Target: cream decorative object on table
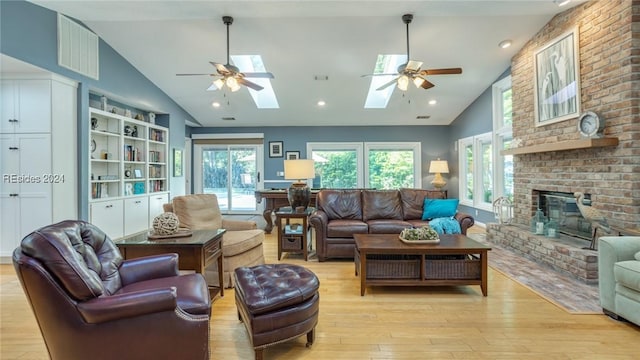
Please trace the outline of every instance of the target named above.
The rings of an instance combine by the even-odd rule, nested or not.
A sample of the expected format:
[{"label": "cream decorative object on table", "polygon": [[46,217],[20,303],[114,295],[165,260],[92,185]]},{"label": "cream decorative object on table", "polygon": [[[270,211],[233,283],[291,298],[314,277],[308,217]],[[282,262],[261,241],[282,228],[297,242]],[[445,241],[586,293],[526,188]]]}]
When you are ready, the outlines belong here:
[{"label": "cream decorative object on table", "polygon": [[426,226],[419,228],[415,228],[405,229],[401,232],[399,236],[400,240],[405,243],[412,244],[435,244],[440,242],[439,236],[437,232],[432,228],[428,226]]},{"label": "cream decorative object on table", "polygon": [[178,231],[179,225],[179,220],[177,215],[171,212],[166,212],[161,214],[154,218],[153,225],[153,229],[155,234],[162,235],[170,235],[174,234]]}]

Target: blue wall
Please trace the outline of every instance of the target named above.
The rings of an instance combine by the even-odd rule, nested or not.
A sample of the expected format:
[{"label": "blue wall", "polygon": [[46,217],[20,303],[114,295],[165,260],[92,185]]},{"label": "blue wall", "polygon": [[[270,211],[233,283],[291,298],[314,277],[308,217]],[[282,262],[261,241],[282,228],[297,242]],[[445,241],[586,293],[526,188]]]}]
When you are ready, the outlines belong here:
[{"label": "blue wall", "polygon": [[[17,59],[71,79],[78,82],[78,149],[89,149],[88,141],[89,121],[88,111],[90,91],[116,96],[119,101],[144,110],[152,110],[161,115],[157,120],[157,124],[169,127],[170,133],[170,147],[184,147],[185,120],[194,121],[192,117],[105,42],[101,40],[99,44],[100,80],[91,79],[62,67],[57,64],[57,13],[25,1],[0,1],[0,52]],[[78,211],[80,218],[88,219],[88,152],[80,152],[78,160],[78,194],[79,198]],[[184,193],[184,178],[171,178],[170,187],[173,196]]]}]

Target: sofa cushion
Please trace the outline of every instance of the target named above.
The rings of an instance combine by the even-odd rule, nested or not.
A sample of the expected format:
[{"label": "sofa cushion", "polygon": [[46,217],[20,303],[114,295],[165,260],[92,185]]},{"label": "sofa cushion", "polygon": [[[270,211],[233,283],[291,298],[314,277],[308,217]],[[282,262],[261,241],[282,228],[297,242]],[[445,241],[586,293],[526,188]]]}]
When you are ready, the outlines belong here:
[{"label": "sofa cushion", "polygon": [[351,237],[355,233],[368,233],[368,225],[362,221],[345,219],[345,220],[336,219],[328,222],[327,227],[327,237]]},{"label": "sofa cushion", "polygon": [[422,220],[428,220],[436,218],[445,217],[451,217],[456,214],[459,201],[458,199],[432,199],[424,198],[424,207],[422,216]]},{"label": "sofa cushion", "polygon": [[410,223],[402,220],[384,219],[378,219],[376,220],[371,220],[367,221],[369,233],[374,234],[400,233],[403,230],[412,227]]},{"label": "sofa cushion", "polygon": [[362,220],[361,194],[360,190],[321,190],[317,196],[317,205],[318,209],[324,211],[329,220],[336,219],[341,219]]},{"label": "sofa cushion", "polygon": [[638,251],[634,256],[635,259],[639,261],[640,261],[640,251]]},{"label": "sofa cushion", "polygon": [[385,219],[402,220],[403,216],[402,211],[402,206],[398,190],[362,190],[362,219],[366,222],[370,220],[381,219]]},{"label": "sofa cushion", "polygon": [[403,188],[399,190],[402,203],[403,219],[406,220],[417,220],[422,219],[424,200],[425,198],[436,199],[441,199],[445,198],[445,194],[443,191],[435,190],[413,189],[409,188]]},{"label": "sofa cushion", "polygon": [[636,291],[640,291],[640,261],[630,260],[626,261],[622,261],[614,263],[614,276],[616,283],[625,287],[632,289]]}]

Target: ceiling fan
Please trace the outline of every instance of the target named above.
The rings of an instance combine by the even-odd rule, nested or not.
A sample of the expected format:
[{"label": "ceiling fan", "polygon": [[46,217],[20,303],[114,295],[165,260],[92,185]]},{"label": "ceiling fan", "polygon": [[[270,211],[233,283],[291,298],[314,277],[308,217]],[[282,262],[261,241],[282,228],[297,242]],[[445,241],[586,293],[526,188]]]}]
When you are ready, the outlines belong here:
[{"label": "ceiling fan", "polygon": [[423,62],[419,61],[410,60],[409,43],[409,25],[413,19],[413,14],[406,14],[401,17],[406,26],[406,30],[407,56],[408,62],[399,66],[397,69],[397,73],[391,74],[385,73],[362,75],[365,76],[374,76],[395,75],[396,77],[392,80],[375,89],[378,91],[382,90],[396,83],[398,88],[403,91],[407,90],[410,81],[414,83],[416,87],[420,87],[424,89],[428,89],[436,86],[424,77],[430,75],[462,74],[462,68],[456,68],[430,69],[420,70]]},{"label": "ceiling fan", "polygon": [[205,74],[207,73],[199,74],[188,73],[176,74],[176,76],[198,76],[205,75],[217,78],[207,90],[215,90],[222,89],[226,85],[233,92],[238,91],[241,84],[257,91],[263,90],[263,87],[251,81],[247,80],[247,78],[264,78],[273,79],[274,75],[269,72],[240,72],[236,66],[230,64],[229,45],[229,27],[233,22],[233,17],[229,16],[223,16],[222,19],[227,28],[227,59],[225,64],[210,62],[216,69],[216,73]]}]

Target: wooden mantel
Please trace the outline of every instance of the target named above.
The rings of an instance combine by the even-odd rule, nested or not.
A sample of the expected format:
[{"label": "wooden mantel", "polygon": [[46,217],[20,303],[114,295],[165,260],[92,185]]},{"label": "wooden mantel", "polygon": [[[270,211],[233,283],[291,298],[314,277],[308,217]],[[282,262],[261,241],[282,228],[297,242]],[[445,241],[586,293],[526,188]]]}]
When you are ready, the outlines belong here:
[{"label": "wooden mantel", "polygon": [[500,155],[516,155],[537,153],[581,149],[601,147],[614,146],[618,146],[618,138],[610,137],[603,138],[595,138],[564,141],[553,143],[548,143],[517,148],[502,150]]}]

